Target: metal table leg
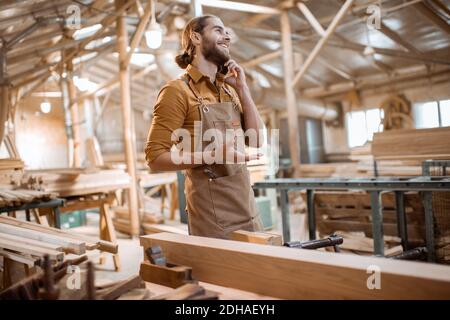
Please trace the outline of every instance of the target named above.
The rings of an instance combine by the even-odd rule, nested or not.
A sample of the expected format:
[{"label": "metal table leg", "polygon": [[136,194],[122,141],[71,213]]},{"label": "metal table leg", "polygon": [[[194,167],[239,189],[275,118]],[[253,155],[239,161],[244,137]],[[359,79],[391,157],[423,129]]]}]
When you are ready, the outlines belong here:
[{"label": "metal table leg", "polygon": [[54,216],[54,224],[55,228],[61,229],[60,212],[59,207],[55,207],[53,208]]},{"label": "metal table leg", "polygon": [[177,179],[178,189],[177,187],[178,195],[179,209],[180,217],[180,221],[187,224],[188,222],[188,217],[185,210],[186,210],[186,205],[185,192],[184,194],[185,188],[185,176],[182,171],[177,171]]},{"label": "metal table leg", "polygon": [[282,221],[283,241],[285,242],[289,242],[290,240],[290,226],[289,207],[288,190],[282,189],[280,191],[280,199],[281,209]]},{"label": "metal table leg", "polygon": [[435,253],[434,236],[434,220],[432,206],[432,191],[427,191],[423,193],[423,200],[425,215],[425,220],[426,242],[426,246],[428,251],[427,260],[432,262],[436,261]]},{"label": "metal table leg", "polygon": [[314,194],[314,190],[307,190],[307,207],[308,217],[309,235],[309,239],[311,240],[315,240],[316,238],[316,219],[315,215]]},{"label": "metal table leg", "polygon": [[376,160],[373,161],[374,176],[377,177],[379,176],[378,169],[378,165]]},{"label": "metal table leg", "polygon": [[384,256],[384,250],[383,227],[383,219],[382,206],[381,191],[371,191],[371,197],[372,219],[372,223],[374,246],[374,255],[379,256]]},{"label": "metal table leg", "polygon": [[30,214],[30,209],[26,209],[25,211],[26,217],[26,221],[31,221]]},{"label": "metal table leg", "polygon": [[396,204],[397,224],[398,232],[398,236],[401,238],[403,250],[405,251],[408,250],[408,245],[407,224],[407,219],[405,214],[404,197],[404,193],[401,191],[396,191],[395,194]]}]

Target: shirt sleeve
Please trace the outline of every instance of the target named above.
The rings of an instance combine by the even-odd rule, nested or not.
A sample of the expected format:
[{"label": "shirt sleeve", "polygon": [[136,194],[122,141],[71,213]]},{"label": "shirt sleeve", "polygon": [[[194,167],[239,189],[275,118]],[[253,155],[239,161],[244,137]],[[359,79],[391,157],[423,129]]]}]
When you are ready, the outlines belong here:
[{"label": "shirt sleeve", "polygon": [[176,81],[172,81],[162,88],[158,95],[156,103],[154,107],[152,123],[149,132],[145,149],[146,160],[148,164],[156,159],[161,154],[170,150],[172,146],[176,141],[172,141],[171,137],[174,130],[181,128],[183,126],[187,112],[187,100],[182,89],[178,87]]}]

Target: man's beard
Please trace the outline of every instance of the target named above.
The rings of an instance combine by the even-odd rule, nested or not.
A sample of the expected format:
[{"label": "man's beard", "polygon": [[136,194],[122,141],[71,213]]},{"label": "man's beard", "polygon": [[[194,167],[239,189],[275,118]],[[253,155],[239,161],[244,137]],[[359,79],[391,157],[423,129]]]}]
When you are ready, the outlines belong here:
[{"label": "man's beard", "polygon": [[210,61],[217,65],[217,66],[221,66],[225,64],[229,59],[230,61],[230,57],[229,53],[227,53],[221,50],[217,47],[217,44],[212,41],[207,40],[202,47],[202,53],[206,60]]}]

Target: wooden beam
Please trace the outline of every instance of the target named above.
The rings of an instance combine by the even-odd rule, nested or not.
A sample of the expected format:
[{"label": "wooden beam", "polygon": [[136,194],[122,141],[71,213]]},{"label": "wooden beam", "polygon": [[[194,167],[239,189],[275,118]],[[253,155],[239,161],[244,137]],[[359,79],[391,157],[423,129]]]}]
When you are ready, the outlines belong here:
[{"label": "wooden beam", "polygon": [[74,68],[71,60],[67,64],[67,81],[70,110],[71,118],[71,122],[73,142],[73,164],[75,168],[81,167],[81,158],[80,151],[81,147],[80,132],[80,123],[78,111],[77,94],[77,89],[73,81],[73,74]]},{"label": "wooden beam", "polygon": [[10,109],[9,98],[9,87],[7,83],[0,85],[0,101],[1,105],[0,112],[0,145],[2,141],[3,141],[5,129],[5,124],[8,117],[9,107]]},{"label": "wooden beam", "polygon": [[152,1],[148,1],[143,16],[142,16],[134,34],[130,44],[130,48],[126,57],[124,61],[123,60],[124,66],[125,67],[127,67],[136,48],[139,44],[144,34],[152,13],[151,10],[152,5]]},{"label": "wooden beam", "polygon": [[[450,65],[450,59],[443,57],[436,57],[425,53],[423,54],[417,54],[400,50],[381,48],[372,46],[375,52],[375,53],[388,56],[409,59],[419,61],[426,63],[432,63],[439,64]],[[362,53],[366,46],[348,40],[343,43],[342,41],[338,41],[330,40],[328,43],[329,46],[338,47],[351,50]]]},{"label": "wooden beam", "polygon": [[410,52],[418,55],[422,54],[421,52],[408,42],[401,36],[392,30],[382,22],[381,23],[381,28],[376,30],[378,30],[379,31],[389,38],[394,42],[400,45],[406,49]]},{"label": "wooden beam", "polygon": [[250,68],[266,62],[277,58],[281,56],[282,54],[282,50],[278,50],[263,55],[259,57],[240,63],[241,66],[245,68]]},{"label": "wooden beam", "polygon": [[297,5],[299,9],[303,14],[312,27],[321,37],[325,36],[325,32],[326,32],[322,26],[305,4],[302,2],[298,2]]},{"label": "wooden beam", "polygon": [[0,248],[4,249],[11,250],[21,253],[30,254],[42,258],[47,254],[51,260],[55,260],[59,261],[63,260],[64,256],[63,252],[53,250],[21,243],[15,241],[11,241],[0,237]]},{"label": "wooden beam", "polygon": [[[108,93],[115,88],[120,85],[120,77],[115,76],[111,79],[106,81],[98,86],[96,90],[94,91],[87,92],[83,94],[78,97],[78,103],[81,103],[83,100],[88,99]],[[152,64],[132,74],[132,79],[135,80],[139,79],[156,69],[156,64]]]},{"label": "wooden beam", "polygon": [[283,245],[282,236],[276,234],[264,232],[254,232],[243,230],[238,230],[231,233],[230,238],[231,240],[244,242],[261,244],[270,245],[281,246]]},{"label": "wooden beam", "polygon": [[35,240],[24,237],[21,237],[9,234],[4,233],[0,233],[0,239],[4,239],[25,245],[29,245],[49,249],[56,251],[63,251],[63,246],[49,243]]},{"label": "wooden beam", "polygon": [[[450,299],[450,267],[441,265],[404,261],[396,261],[383,258],[349,255],[240,242],[218,239],[162,233],[140,237],[140,241],[145,251],[147,247],[158,245],[170,263],[192,267],[193,277],[201,281],[285,299]],[[378,270],[380,278],[380,288],[371,290],[367,286],[373,284],[374,270]]]},{"label": "wooden beam", "polygon": [[[136,173],[136,158],[135,131],[131,103],[130,71],[129,67],[124,64],[127,54],[128,40],[128,36],[126,28],[126,20],[124,15],[117,17],[117,40],[119,56],[119,74],[120,82],[121,102],[123,121],[124,142],[126,157],[127,171],[131,178],[131,181],[128,195],[129,201],[131,235],[139,235],[139,223],[138,200],[137,187],[138,183]],[[116,9],[125,5],[126,1],[124,0],[115,0]]]},{"label": "wooden beam", "polygon": [[0,224],[0,232],[22,237],[26,237],[31,239],[55,244],[60,245],[70,252],[78,254],[84,254],[86,249],[83,241],[72,239],[65,238],[60,236],[53,235],[28,229],[25,229],[10,225]]},{"label": "wooden beam", "polygon": [[346,1],[334,18],[331,23],[328,27],[323,37],[319,41],[310,54],[302,66],[299,72],[295,75],[292,86],[296,86],[300,80],[306,72],[320,52],[323,47],[335,30],[340,21],[343,19],[346,13],[350,8],[354,0],[346,0]]},{"label": "wooden beam", "polygon": [[[352,75],[345,71],[337,67],[331,63],[327,61],[327,59],[322,58],[318,56],[316,59],[317,62],[325,67],[343,78],[348,80],[355,81],[355,79]],[[307,54],[307,51],[300,47],[296,47],[294,51],[299,51],[303,54]]]},{"label": "wooden beam", "polygon": [[[450,34],[450,27],[449,23],[445,21],[424,3],[421,2],[414,5],[414,7],[422,14],[438,27],[443,31],[448,34]],[[438,1],[434,1],[436,3],[442,4]]]},{"label": "wooden beam", "polygon": [[[280,12],[279,10],[274,8],[258,5],[251,4],[242,2],[229,1],[217,0],[195,0],[203,6],[211,7],[221,9],[246,12],[254,13],[275,14],[279,14]],[[192,2],[189,0],[177,0],[181,3],[187,3],[185,4]]]},{"label": "wooden beam", "polygon": [[203,15],[203,10],[201,2],[201,0],[190,0],[191,4],[190,5],[191,13],[194,17],[198,17]]},{"label": "wooden beam", "polygon": [[0,256],[2,256],[11,260],[21,263],[30,267],[32,267],[36,265],[39,260],[38,258],[33,258],[29,256],[26,256],[8,251],[0,248]]},{"label": "wooden beam", "polygon": [[293,68],[293,54],[291,34],[291,30],[288,12],[287,10],[282,12],[280,19],[282,35],[282,44],[284,83],[288,116],[289,143],[291,163],[294,170],[294,177],[299,170],[300,160],[300,143],[298,125],[298,115],[297,104],[293,84],[293,77],[294,73]]},{"label": "wooden beam", "polygon": [[449,8],[440,0],[431,0],[432,3],[446,14],[450,16],[450,8]]},{"label": "wooden beam", "polygon": [[83,235],[74,233],[70,231],[58,229],[29,222],[5,216],[0,216],[0,224],[3,224],[15,226],[22,228],[41,232],[49,234],[73,239],[85,242],[87,250],[91,250],[98,249],[104,251],[112,253],[118,253],[118,245],[110,242],[94,239],[88,236]]}]

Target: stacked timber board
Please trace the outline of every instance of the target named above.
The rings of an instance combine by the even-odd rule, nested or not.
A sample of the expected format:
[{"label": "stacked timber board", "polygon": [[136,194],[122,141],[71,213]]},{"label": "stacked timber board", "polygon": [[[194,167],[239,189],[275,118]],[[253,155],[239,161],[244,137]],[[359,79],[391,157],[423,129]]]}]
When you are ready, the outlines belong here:
[{"label": "stacked timber board", "polygon": [[[326,236],[338,231],[351,232],[363,232],[367,238],[372,236],[372,216],[370,194],[362,191],[317,191],[315,194],[315,209],[317,225],[318,230],[321,236]],[[424,223],[424,211],[420,195],[416,192],[407,192],[405,195],[405,212],[408,224],[408,233],[409,241],[414,245],[420,245],[424,243],[425,236]],[[397,226],[395,197],[393,193],[382,193],[383,215],[383,229],[386,236],[394,237],[398,236],[397,230]],[[361,245],[361,251],[354,247],[348,248],[356,253],[371,253],[365,245]],[[386,242],[387,249],[396,243]],[[306,195],[304,191],[301,194],[304,201],[306,201]]]},{"label": "stacked timber board", "polygon": [[24,164],[22,160],[17,158],[18,159],[12,158],[8,158],[10,159],[0,159],[0,169],[1,171],[8,170],[21,170],[24,168]]},{"label": "stacked timber board", "polygon": [[[399,261],[373,257],[365,257],[291,248],[192,236],[164,233],[142,236],[140,240],[144,250],[151,246],[161,246],[168,263],[192,267],[192,278],[205,282],[285,299],[450,299],[450,267],[446,266],[405,261]],[[370,289],[367,285],[372,283],[369,278],[373,273],[374,267],[381,271],[379,289]]]},{"label": "stacked timber board", "polygon": [[26,262],[33,265],[43,258],[45,255],[49,255],[50,259],[57,261],[63,260],[66,253],[70,253],[78,255],[84,254],[88,250],[98,249],[112,253],[117,253],[118,248],[117,245],[107,241],[92,239],[92,238],[70,232],[25,221],[5,216],[0,215],[0,255],[22,263]]},{"label": "stacked timber board", "polygon": [[128,174],[122,170],[107,170],[85,169],[57,169],[53,170],[27,171],[24,175],[23,179],[23,185],[26,185],[33,189],[42,190],[49,192],[56,192],[62,197],[77,196],[98,193],[104,193],[121,189],[129,188],[130,178]]},{"label": "stacked timber board", "polygon": [[20,206],[29,203],[37,201],[47,201],[55,198],[58,196],[54,193],[34,190],[22,189],[12,189],[0,188],[0,207],[9,206]]},{"label": "stacked timber board", "polygon": [[[336,233],[344,237],[343,249],[358,254],[367,255],[373,253],[372,227],[372,216],[370,194],[362,191],[316,191],[315,196],[315,208],[317,228],[321,237]],[[450,193],[446,192],[433,193],[433,210],[435,221],[435,237],[438,262],[450,264],[450,211],[441,209],[443,205],[448,208],[450,201]],[[421,194],[417,192],[406,192],[405,197],[405,212],[407,223],[408,240],[411,248],[425,244],[425,219]],[[395,197],[394,193],[382,193],[383,213],[383,229],[385,236],[385,252],[397,253],[400,242],[398,235]],[[301,192],[302,201],[306,202],[306,192]]]},{"label": "stacked timber board", "polygon": [[372,153],[376,159],[397,159],[401,160],[412,159],[417,160],[440,159],[450,159],[450,127],[440,127],[442,128],[420,129],[394,130],[374,134],[372,146]]}]

